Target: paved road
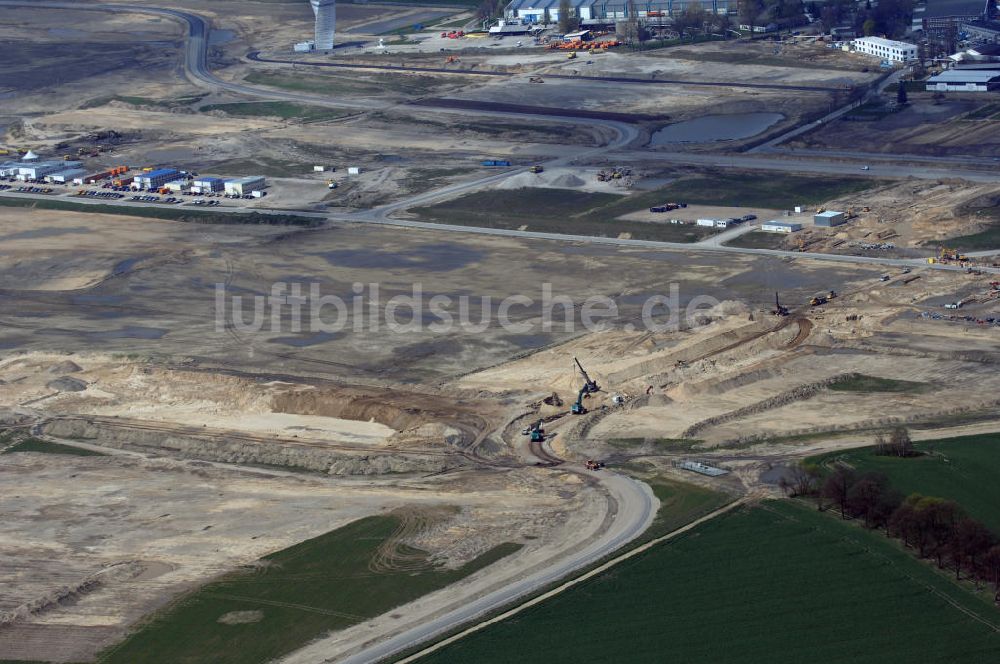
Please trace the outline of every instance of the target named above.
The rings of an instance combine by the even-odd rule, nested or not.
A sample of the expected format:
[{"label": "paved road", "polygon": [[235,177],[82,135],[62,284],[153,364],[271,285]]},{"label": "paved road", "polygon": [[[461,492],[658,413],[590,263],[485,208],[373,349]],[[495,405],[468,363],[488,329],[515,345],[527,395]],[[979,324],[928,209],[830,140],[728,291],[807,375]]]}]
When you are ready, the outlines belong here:
[{"label": "paved road", "polygon": [[[883,163],[877,163],[867,155],[862,159],[831,159],[790,155],[781,151],[773,153],[713,154],[662,152],[657,151],[625,152],[611,150],[606,153],[607,158],[616,162],[648,162],[661,161],[673,164],[720,168],[730,168],[748,170],[876,177],[897,179],[910,177],[929,180],[952,179],[962,179],[975,182],[993,183],[1000,182],[1000,167],[960,168],[958,164],[949,164],[938,167]],[[863,165],[868,165],[870,170],[862,170]],[[927,159],[928,162],[934,163],[934,159]]]},{"label": "paved road", "polygon": [[[339,660],[343,664],[366,664],[387,658],[418,643],[424,642],[484,615],[495,609],[509,604],[596,562],[632,541],[646,530],[655,516],[657,501],[648,486],[621,475],[600,471],[601,483],[611,496],[618,509],[611,526],[600,538],[568,556],[562,557],[543,569],[522,579],[512,580],[486,595],[467,602],[457,601],[455,608],[437,618],[414,626],[385,640],[370,645],[362,651]],[[291,664],[295,661],[294,657],[285,661]]]},{"label": "paved road", "polygon": [[[830,262],[876,266],[919,267],[949,271],[966,271],[957,265],[927,264],[925,259],[898,259],[870,256],[842,255],[755,248],[746,248],[708,244],[681,243],[539,232],[433,223],[402,219],[380,218],[372,212],[371,216],[363,217],[356,215],[330,215],[329,219],[335,221],[383,225],[414,229],[500,236],[514,238],[586,243],[659,250],[682,250],[690,254],[702,251],[806,259]],[[981,268],[984,272],[1000,273],[1000,268]],[[993,255],[998,252],[981,252],[983,256]]]},{"label": "paved road", "polygon": [[726,243],[740,236],[758,229],[758,222],[754,221],[752,222],[744,223],[728,229],[722,232],[708,237],[693,244],[694,248],[707,246],[717,248]]}]

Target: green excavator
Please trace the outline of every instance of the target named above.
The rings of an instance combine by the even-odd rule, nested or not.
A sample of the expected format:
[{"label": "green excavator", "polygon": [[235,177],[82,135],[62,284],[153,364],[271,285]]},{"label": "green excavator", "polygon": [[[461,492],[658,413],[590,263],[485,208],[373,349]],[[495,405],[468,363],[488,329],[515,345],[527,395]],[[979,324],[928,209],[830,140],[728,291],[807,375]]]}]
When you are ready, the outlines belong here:
[{"label": "green excavator", "polygon": [[577,400],[571,405],[571,413],[577,415],[585,414],[587,410],[582,401],[585,395],[589,393],[588,385],[584,385],[579,391]]},{"label": "green excavator", "polygon": [[530,437],[530,442],[544,442],[544,431],[541,427],[542,420],[538,420],[531,428],[529,433]]}]

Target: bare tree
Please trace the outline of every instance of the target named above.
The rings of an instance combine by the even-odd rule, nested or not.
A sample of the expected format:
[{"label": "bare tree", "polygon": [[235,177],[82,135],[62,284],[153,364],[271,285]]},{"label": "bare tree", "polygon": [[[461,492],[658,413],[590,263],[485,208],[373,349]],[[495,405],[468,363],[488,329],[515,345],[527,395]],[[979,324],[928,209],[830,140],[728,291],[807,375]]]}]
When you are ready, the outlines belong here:
[{"label": "bare tree", "polygon": [[849,491],[855,480],[853,471],[839,466],[834,472],[829,475],[823,485],[822,491],[823,496],[839,506],[843,520],[848,517],[848,512],[847,503]]},{"label": "bare tree", "polygon": [[875,437],[874,443],[876,455],[885,456],[889,454],[889,447],[887,439],[884,432],[878,432]]},{"label": "bare tree", "polygon": [[879,499],[871,513],[872,522],[875,527],[884,526],[886,531],[886,536],[890,535],[890,520],[894,512],[903,503],[903,497],[901,493],[890,487],[886,487],[880,496]]},{"label": "bare tree", "polygon": [[944,568],[945,559],[951,548],[951,543],[956,534],[957,525],[964,516],[963,510],[956,502],[937,498],[925,498],[917,507],[919,518],[924,523],[927,530],[930,546],[934,554],[939,568]]},{"label": "bare tree", "polygon": [[874,515],[882,495],[886,488],[888,481],[886,477],[879,473],[869,473],[862,477],[848,489],[846,503],[852,514],[862,517],[865,527],[870,528],[874,527]]},{"label": "bare tree", "polygon": [[995,593],[994,600],[1000,603],[1000,544],[992,546],[984,555],[982,562],[984,575],[988,583],[993,584]]},{"label": "bare tree", "polygon": [[970,572],[970,576],[975,577],[980,558],[984,555],[995,542],[993,534],[983,523],[969,517],[965,517],[958,522],[950,546],[950,556],[955,568],[956,579],[961,578],[961,570],[966,567]]},{"label": "bare tree", "polygon": [[888,523],[887,531],[903,540],[904,546],[916,546],[916,533],[917,529],[914,505],[914,495],[918,500],[922,497],[917,494],[913,494],[905,499],[894,511],[891,516]]},{"label": "bare tree", "polygon": [[820,471],[817,465],[802,461],[792,466],[791,471],[790,487],[792,496],[804,496],[813,494],[817,492]]},{"label": "bare tree", "polygon": [[905,457],[913,455],[913,444],[908,431],[905,427],[900,426],[893,429],[890,435],[889,444],[893,455],[900,457]]}]

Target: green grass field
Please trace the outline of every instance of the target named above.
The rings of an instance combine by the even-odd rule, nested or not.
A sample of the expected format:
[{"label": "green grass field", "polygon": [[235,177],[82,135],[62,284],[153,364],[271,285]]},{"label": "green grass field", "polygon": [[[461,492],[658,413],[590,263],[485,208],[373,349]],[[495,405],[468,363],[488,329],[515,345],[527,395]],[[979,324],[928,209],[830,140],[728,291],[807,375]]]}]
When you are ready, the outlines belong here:
[{"label": "green grass field", "polygon": [[[992,249],[1000,247],[1000,196],[993,195],[983,197],[961,208],[958,212],[968,216],[983,224],[980,231],[966,235],[950,238],[945,242],[950,246],[957,246],[964,250],[971,250]],[[938,242],[929,242],[925,245],[938,246]]]},{"label": "green grass field", "polygon": [[[347,526],[262,558],[261,567],[227,574],[167,607],[119,645],[102,654],[98,661],[107,664],[250,664],[267,662],[327,632],[349,627],[454,582],[519,549],[520,544],[501,545],[455,571],[433,566],[420,551],[404,547],[405,559],[399,569],[371,565],[380,547],[400,526],[399,516],[366,517]],[[259,611],[257,621],[226,625],[218,620],[227,613]]]},{"label": "green grass field", "polygon": [[33,198],[14,198],[0,197],[0,206],[108,214],[168,220],[192,223],[244,225],[285,225],[311,227],[321,225],[322,221],[317,219],[293,214],[268,214],[254,213],[240,214],[197,211],[168,206],[160,207],[144,207],[107,204],[90,204],[76,203],[69,200]]},{"label": "green grass field", "polygon": [[456,199],[429,206],[410,209],[425,221],[470,226],[512,229],[524,227],[531,231],[604,237],[617,237],[625,232],[635,239],[677,242],[694,242],[715,233],[714,229],[693,226],[673,225],[617,220],[617,216],[642,207],[641,202],[631,203],[635,199],[611,194],[539,188],[523,188],[515,190],[490,190],[472,193]]},{"label": "green grass field", "polygon": [[887,393],[912,393],[925,391],[930,385],[924,383],[876,377],[860,374],[848,377],[844,377],[835,382],[828,385],[828,389],[834,391],[872,393],[877,392]]},{"label": "green grass field", "polygon": [[710,662],[775,664],[813,662],[853,664],[995,662],[1000,658],[998,631],[972,617],[978,616],[991,625],[1000,625],[1000,612],[981,599],[966,592],[886,538],[789,500],[752,508],[740,508],[698,528],[675,541],[660,546],[511,619],[482,630],[420,660],[424,664],[626,662],[633,664],[672,662]]},{"label": "green grass field", "polygon": [[711,173],[679,179],[654,192],[664,201],[673,200],[694,204],[781,209],[790,209],[796,205],[808,205],[822,203],[848,194],[861,192],[883,184],[873,179],[846,177],[818,177],[727,172],[723,173]]},{"label": "green grass field", "polygon": [[[100,452],[54,443],[31,437],[16,443],[2,452],[4,454],[19,452],[30,452],[82,456],[107,456]],[[5,443],[0,437],[0,444]]]},{"label": "green grass field", "polygon": [[983,230],[979,232],[967,235],[950,238],[947,243],[960,246],[964,249],[969,250],[979,250],[1000,248],[1000,219],[993,221]]},{"label": "green grass field", "polygon": [[199,112],[220,111],[234,117],[276,117],[284,119],[292,119],[310,122],[314,122],[337,119],[351,115],[350,111],[306,105],[289,102],[273,101],[275,102],[251,102],[216,104],[201,106]]},{"label": "green grass field", "polygon": [[917,457],[903,458],[876,455],[873,448],[865,448],[815,457],[813,461],[827,463],[835,459],[844,461],[860,472],[876,471],[886,474],[892,486],[904,494],[917,493],[955,500],[972,516],[981,520],[996,533],[1000,534],[1000,462],[1000,434],[986,434],[914,443],[915,450],[928,453]]},{"label": "green grass field", "polygon": [[662,478],[647,481],[661,504],[656,516],[649,529],[641,536],[640,541],[647,541],[671,532],[730,502],[731,498],[728,494],[712,491],[693,484],[683,483]]},{"label": "green grass field", "polygon": [[849,193],[862,191],[878,185],[875,180],[854,178],[821,178],[725,173],[711,173],[682,178],[656,190],[620,195],[537,188],[482,191],[431,206],[411,209],[425,221],[461,225],[511,229],[525,227],[532,231],[605,237],[615,237],[625,234],[634,239],[674,242],[695,242],[716,233],[715,229],[686,225],[674,225],[623,220],[618,217],[670,201],[680,201],[692,204],[774,208],[788,208],[796,204],[821,203]]}]

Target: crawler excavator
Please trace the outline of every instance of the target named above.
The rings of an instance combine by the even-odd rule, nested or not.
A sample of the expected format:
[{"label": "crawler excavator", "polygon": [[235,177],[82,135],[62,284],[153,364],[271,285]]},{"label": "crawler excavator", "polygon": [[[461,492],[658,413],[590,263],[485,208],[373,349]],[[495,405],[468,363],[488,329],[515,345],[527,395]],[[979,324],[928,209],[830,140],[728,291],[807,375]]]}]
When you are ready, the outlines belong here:
[{"label": "crawler excavator", "polygon": [[583,389],[585,394],[589,394],[599,392],[600,388],[596,381],[592,380],[582,366],[578,359],[574,357],[574,361],[579,369],[585,382]]},{"label": "crawler excavator", "polygon": [[577,400],[571,405],[571,413],[577,415],[584,414],[588,411],[582,402],[583,398],[588,394],[588,386],[584,385],[579,391]]},{"label": "crawler excavator", "polygon": [[771,310],[772,315],[781,317],[788,316],[789,312],[788,308],[780,303],[778,294],[779,293],[775,292],[775,308]]}]

